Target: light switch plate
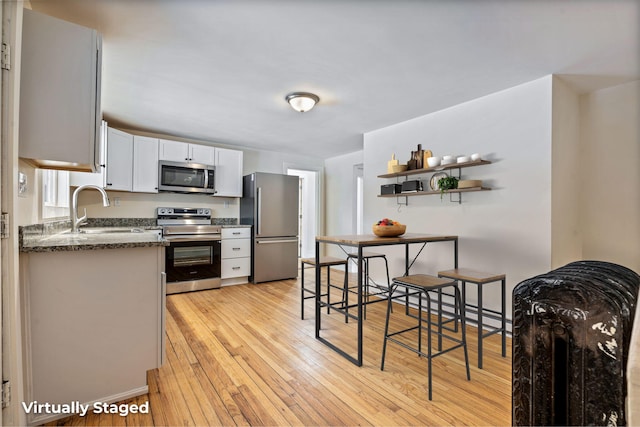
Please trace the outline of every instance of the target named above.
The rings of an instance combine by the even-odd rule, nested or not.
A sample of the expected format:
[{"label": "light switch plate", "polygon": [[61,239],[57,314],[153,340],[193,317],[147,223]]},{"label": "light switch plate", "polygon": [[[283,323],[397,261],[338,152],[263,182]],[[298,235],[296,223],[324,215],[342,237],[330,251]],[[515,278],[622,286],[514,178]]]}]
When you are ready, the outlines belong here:
[{"label": "light switch plate", "polygon": [[27,177],[25,173],[19,172],[18,175],[18,196],[21,197],[26,197],[28,188],[27,185]]}]

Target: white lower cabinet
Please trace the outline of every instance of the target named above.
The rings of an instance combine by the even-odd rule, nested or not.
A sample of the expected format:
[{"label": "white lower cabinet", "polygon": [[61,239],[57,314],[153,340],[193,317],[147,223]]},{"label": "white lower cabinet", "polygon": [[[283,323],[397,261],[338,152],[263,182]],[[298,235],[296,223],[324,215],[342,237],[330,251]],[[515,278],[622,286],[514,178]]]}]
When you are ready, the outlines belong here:
[{"label": "white lower cabinet", "polygon": [[222,228],[221,255],[221,273],[222,285],[228,285],[244,283],[248,283],[248,277],[251,273],[251,227],[234,227],[232,228]]},{"label": "white lower cabinet", "polygon": [[[147,371],[161,366],[164,358],[165,326],[164,247],[140,247],[114,249],[20,253],[20,259],[26,352],[25,358],[26,380],[24,401],[57,404],[121,401],[148,393]],[[27,413],[27,425],[41,425],[61,417],[60,413]]]}]

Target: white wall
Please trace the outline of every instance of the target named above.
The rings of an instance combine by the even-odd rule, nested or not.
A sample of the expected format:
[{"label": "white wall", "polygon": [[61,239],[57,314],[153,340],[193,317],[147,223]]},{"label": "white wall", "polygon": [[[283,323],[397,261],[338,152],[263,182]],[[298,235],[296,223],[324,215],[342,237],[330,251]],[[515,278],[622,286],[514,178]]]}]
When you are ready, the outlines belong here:
[{"label": "white wall", "polygon": [[[325,199],[327,207],[325,213],[325,225],[326,235],[337,235],[356,234],[356,230],[354,229],[355,199],[356,192],[354,174],[354,165],[363,164],[363,151],[351,153],[331,158],[325,160],[325,168],[326,184]],[[329,245],[321,249],[328,255],[341,257],[345,254],[338,249]]]},{"label": "white wall", "polygon": [[568,263],[582,258],[582,239],[580,215],[580,200],[583,187],[580,177],[582,167],[579,132],[580,128],[579,95],[559,78],[554,76],[553,80],[552,123],[552,207],[551,226],[552,246],[551,250],[552,258],[552,268],[560,267]]},{"label": "white wall", "polygon": [[[498,273],[507,273],[507,307],[511,307],[511,289],[522,280],[551,269],[551,154],[552,76],[541,79],[364,135],[365,224],[371,224],[385,216],[407,224],[407,232],[459,235],[460,266]],[[386,163],[394,151],[401,162],[406,162],[418,143],[438,156],[480,153],[493,164],[485,166],[462,169],[462,178],[482,179],[492,191],[463,194],[462,204],[451,203],[448,197],[430,196],[410,197],[408,206],[398,207],[395,198],[377,198],[381,186],[395,181],[376,177],[386,172]],[[411,271],[434,274],[439,270],[453,267],[451,243],[438,243],[427,246]],[[384,251],[390,258],[392,276],[402,275],[404,259],[401,248],[375,248],[376,252]],[[485,287],[485,305],[499,308],[499,287]],[[373,268],[375,279],[382,279],[382,268]],[[431,175],[421,176],[426,186]]]},{"label": "white wall", "polygon": [[583,195],[581,204],[583,235],[583,256],[587,259],[596,259],[609,261],[626,266],[640,273],[640,100],[640,80],[583,95],[580,100],[581,112],[581,138],[583,150],[583,168],[581,177],[582,181]]}]

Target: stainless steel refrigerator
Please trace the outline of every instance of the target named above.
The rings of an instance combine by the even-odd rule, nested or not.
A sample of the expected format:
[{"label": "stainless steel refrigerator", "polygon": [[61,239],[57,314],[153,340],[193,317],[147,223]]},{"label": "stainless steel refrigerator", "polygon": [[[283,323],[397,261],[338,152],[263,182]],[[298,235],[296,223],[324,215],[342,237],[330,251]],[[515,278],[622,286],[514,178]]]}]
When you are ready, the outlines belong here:
[{"label": "stainless steel refrigerator", "polygon": [[297,277],[299,202],[299,178],[295,176],[257,172],[243,177],[243,197],[240,202],[240,224],[252,225],[252,273],[250,280],[256,283],[293,278]]}]

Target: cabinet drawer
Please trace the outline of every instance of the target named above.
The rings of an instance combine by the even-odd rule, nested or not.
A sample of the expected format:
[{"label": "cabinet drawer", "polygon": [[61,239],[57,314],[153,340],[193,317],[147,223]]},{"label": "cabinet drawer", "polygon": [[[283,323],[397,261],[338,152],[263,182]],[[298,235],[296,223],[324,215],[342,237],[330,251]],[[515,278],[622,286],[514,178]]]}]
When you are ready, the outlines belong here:
[{"label": "cabinet drawer", "polygon": [[232,258],[249,257],[251,254],[251,239],[223,239],[221,242],[221,258],[224,259]]},{"label": "cabinet drawer", "polygon": [[221,278],[224,279],[236,277],[242,277],[250,275],[251,265],[251,257],[244,257],[246,258],[224,259],[221,262]]},{"label": "cabinet drawer", "polygon": [[222,233],[221,235],[222,239],[230,239],[247,238],[251,238],[251,228],[247,227],[245,228],[222,228]]}]

